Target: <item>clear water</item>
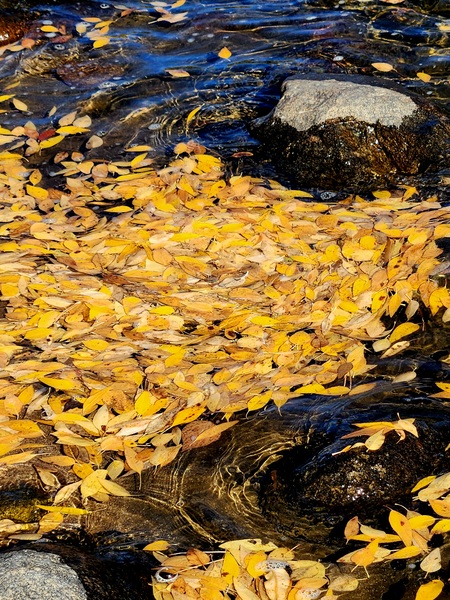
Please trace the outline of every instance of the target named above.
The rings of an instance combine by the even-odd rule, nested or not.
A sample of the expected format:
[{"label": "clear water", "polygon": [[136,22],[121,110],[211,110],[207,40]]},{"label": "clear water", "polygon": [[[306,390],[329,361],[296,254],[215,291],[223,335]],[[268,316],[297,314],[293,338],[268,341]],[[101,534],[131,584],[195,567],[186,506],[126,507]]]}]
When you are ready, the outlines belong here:
[{"label": "clear water", "polygon": [[[40,127],[53,125],[60,116],[78,108],[94,117],[94,132],[102,136],[106,144],[94,154],[119,156],[122,147],[132,144],[149,144],[160,161],[164,161],[178,141],[195,138],[242,169],[255,167],[255,158],[238,154],[252,151],[258,145],[246,128],[250,120],[270,111],[279,98],[281,82],[287,77],[298,73],[323,72],[370,74],[391,79],[435,101],[450,111],[450,13],[447,3],[436,0],[417,0],[393,5],[379,1],[325,1],[188,0],[178,8],[165,7],[172,16],[187,13],[185,19],[174,23],[158,20],[163,15],[156,10],[162,3],[145,0],[124,0],[111,3],[90,0],[86,2],[29,2],[27,10],[33,11],[29,36],[36,38],[36,46],[21,52],[5,52],[0,61],[0,77],[4,88],[19,81],[14,91],[29,107],[31,120]],[[91,41],[76,32],[76,24],[89,16],[111,21],[108,45],[94,50]],[[67,37],[40,32],[43,22],[66,27]],[[3,125],[23,124],[23,115],[14,111],[2,115]],[[390,63],[396,68],[388,73],[378,72],[370,65],[375,62]],[[17,14],[17,3],[5,1],[0,5]],[[53,121],[46,116],[54,104],[59,108]],[[431,82],[425,82],[417,77],[417,71],[431,75]],[[232,54],[229,58],[220,58],[218,54],[226,46]],[[187,116],[197,107],[202,107],[188,125]],[[169,70],[188,72],[186,77],[173,76]],[[125,17],[118,6],[134,10]]]}]

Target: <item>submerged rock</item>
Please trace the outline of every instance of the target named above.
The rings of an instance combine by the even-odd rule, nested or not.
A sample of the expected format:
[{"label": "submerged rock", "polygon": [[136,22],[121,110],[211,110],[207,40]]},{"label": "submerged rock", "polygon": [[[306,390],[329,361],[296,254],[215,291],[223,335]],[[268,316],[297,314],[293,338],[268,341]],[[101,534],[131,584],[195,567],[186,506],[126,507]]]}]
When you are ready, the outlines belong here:
[{"label": "submerged rock", "polygon": [[437,107],[421,98],[413,95],[399,87],[372,77],[345,75],[308,75],[287,79],[283,86],[283,95],[275,109],[266,117],[255,122],[252,127],[254,132],[279,169],[299,185],[329,189],[345,188],[351,191],[363,191],[394,183],[402,176],[408,176],[439,169],[449,162],[450,138],[450,120]]},{"label": "submerged rock", "polygon": [[26,19],[23,17],[20,18],[12,16],[6,13],[0,14],[0,46],[2,46],[16,42],[23,37],[27,26]]}]

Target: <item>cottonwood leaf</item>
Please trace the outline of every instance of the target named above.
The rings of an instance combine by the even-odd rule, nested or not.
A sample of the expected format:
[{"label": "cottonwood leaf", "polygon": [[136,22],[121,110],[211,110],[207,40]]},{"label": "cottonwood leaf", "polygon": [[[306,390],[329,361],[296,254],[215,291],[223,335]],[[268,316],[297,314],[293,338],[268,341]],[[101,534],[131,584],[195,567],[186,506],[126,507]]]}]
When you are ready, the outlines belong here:
[{"label": "cottonwood leaf", "polygon": [[374,62],[376,63],[372,63],[372,65],[376,70],[384,72],[389,72],[393,70],[394,68],[392,64],[381,62]]},{"label": "cottonwood leaf", "polygon": [[264,583],[264,588],[266,593],[270,600],[286,600],[290,588],[292,584],[288,572],[283,568],[276,568],[268,572],[266,576],[266,580]]},{"label": "cottonwood leaf", "polygon": [[67,485],[59,489],[55,496],[54,501],[55,504],[58,504],[67,500],[81,485],[82,481],[81,480]]},{"label": "cottonwood leaf", "polygon": [[412,546],[412,529],[407,517],[403,515],[397,511],[391,510],[389,514],[389,522],[392,528],[395,532],[401,539],[405,546]]},{"label": "cottonwood leaf", "polygon": [[437,571],[442,568],[441,561],[441,553],[440,548],[435,548],[422,560],[420,564],[420,568],[427,573],[432,573]]},{"label": "cottonwood leaf", "polygon": [[420,586],[415,597],[415,600],[435,600],[441,593],[445,584],[440,580],[433,580],[429,582]]},{"label": "cottonwood leaf", "polygon": [[146,545],[143,549],[145,551],[161,551],[163,552],[169,549],[171,544],[167,541],[163,540],[157,540]]}]

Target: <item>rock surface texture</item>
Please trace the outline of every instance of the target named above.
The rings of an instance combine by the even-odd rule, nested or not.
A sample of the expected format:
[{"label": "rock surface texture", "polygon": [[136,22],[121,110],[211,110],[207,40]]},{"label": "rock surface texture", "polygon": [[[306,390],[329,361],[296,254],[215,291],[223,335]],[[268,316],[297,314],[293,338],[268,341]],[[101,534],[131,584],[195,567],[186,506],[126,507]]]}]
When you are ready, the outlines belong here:
[{"label": "rock surface texture", "polygon": [[344,75],[309,75],[287,79],[283,85],[281,101],[268,116],[254,123],[252,130],[279,169],[299,185],[329,189],[347,189],[351,191],[362,191],[397,182],[403,176],[411,176],[441,168],[449,161],[450,139],[450,120],[437,107],[399,87],[372,77]]},{"label": "rock surface texture", "polygon": [[54,554],[41,553],[31,550],[25,550],[18,552],[11,552],[0,555],[0,587],[3,600],[53,600],[57,598],[61,600],[87,600],[86,592],[75,571],[61,561],[60,557]]},{"label": "rock surface texture", "polygon": [[25,17],[12,17],[6,13],[0,14],[0,47],[17,41],[23,37],[26,27]]}]

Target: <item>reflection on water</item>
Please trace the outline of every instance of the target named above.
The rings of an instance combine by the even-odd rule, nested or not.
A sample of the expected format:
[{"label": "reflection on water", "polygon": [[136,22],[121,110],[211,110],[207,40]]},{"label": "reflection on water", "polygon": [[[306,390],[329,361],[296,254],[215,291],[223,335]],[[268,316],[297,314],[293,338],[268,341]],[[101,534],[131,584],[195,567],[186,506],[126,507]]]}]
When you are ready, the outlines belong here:
[{"label": "reflection on water", "polygon": [[[47,115],[53,105],[59,106],[55,118],[78,108],[95,118],[96,133],[104,138],[104,148],[95,150],[95,155],[112,153],[116,156],[122,146],[132,144],[150,144],[158,157],[170,151],[176,142],[194,136],[209,147],[229,157],[233,153],[253,149],[256,144],[247,131],[246,123],[254,117],[267,113],[278,99],[280,84],[288,76],[299,73],[336,72],[371,74],[390,78],[450,108],[450,22],[447,4],[425,0],[392,5],[375,2],[296,1],[291,3],[225,0],[188,0],[177,8],[146,0],[127,0],[113,4],[92,0],[88,2],[29,2],[28,36],[36,40],[35,46],[19,51],[5,51],[1,57],[0,70],[4,88],[16,83],[15,93],[28,104],[31,120],[40,127],[52,125]],[[109,22],[108,43],[97,49],[80,26],[83,22],[89,31],[96,27],[95,18]],[[3,115],[4,126],[23,124],[23,114],[10,110]],[[374,62],[387,62],[395,66],[392,72],[380,74],[370,64]],[[187,116],[195,107],[202,107],[188,125]],[[431,75],[429,83],[417,78],[417,71]],[[226,46],[232,53],[229,58],[220,58],[219,53]],[[15,3],[3,0],[0,7],[15,9]],[[59,30],[42,32],[42,25]],[[437,12],[423,12],[424,7]]]}]

